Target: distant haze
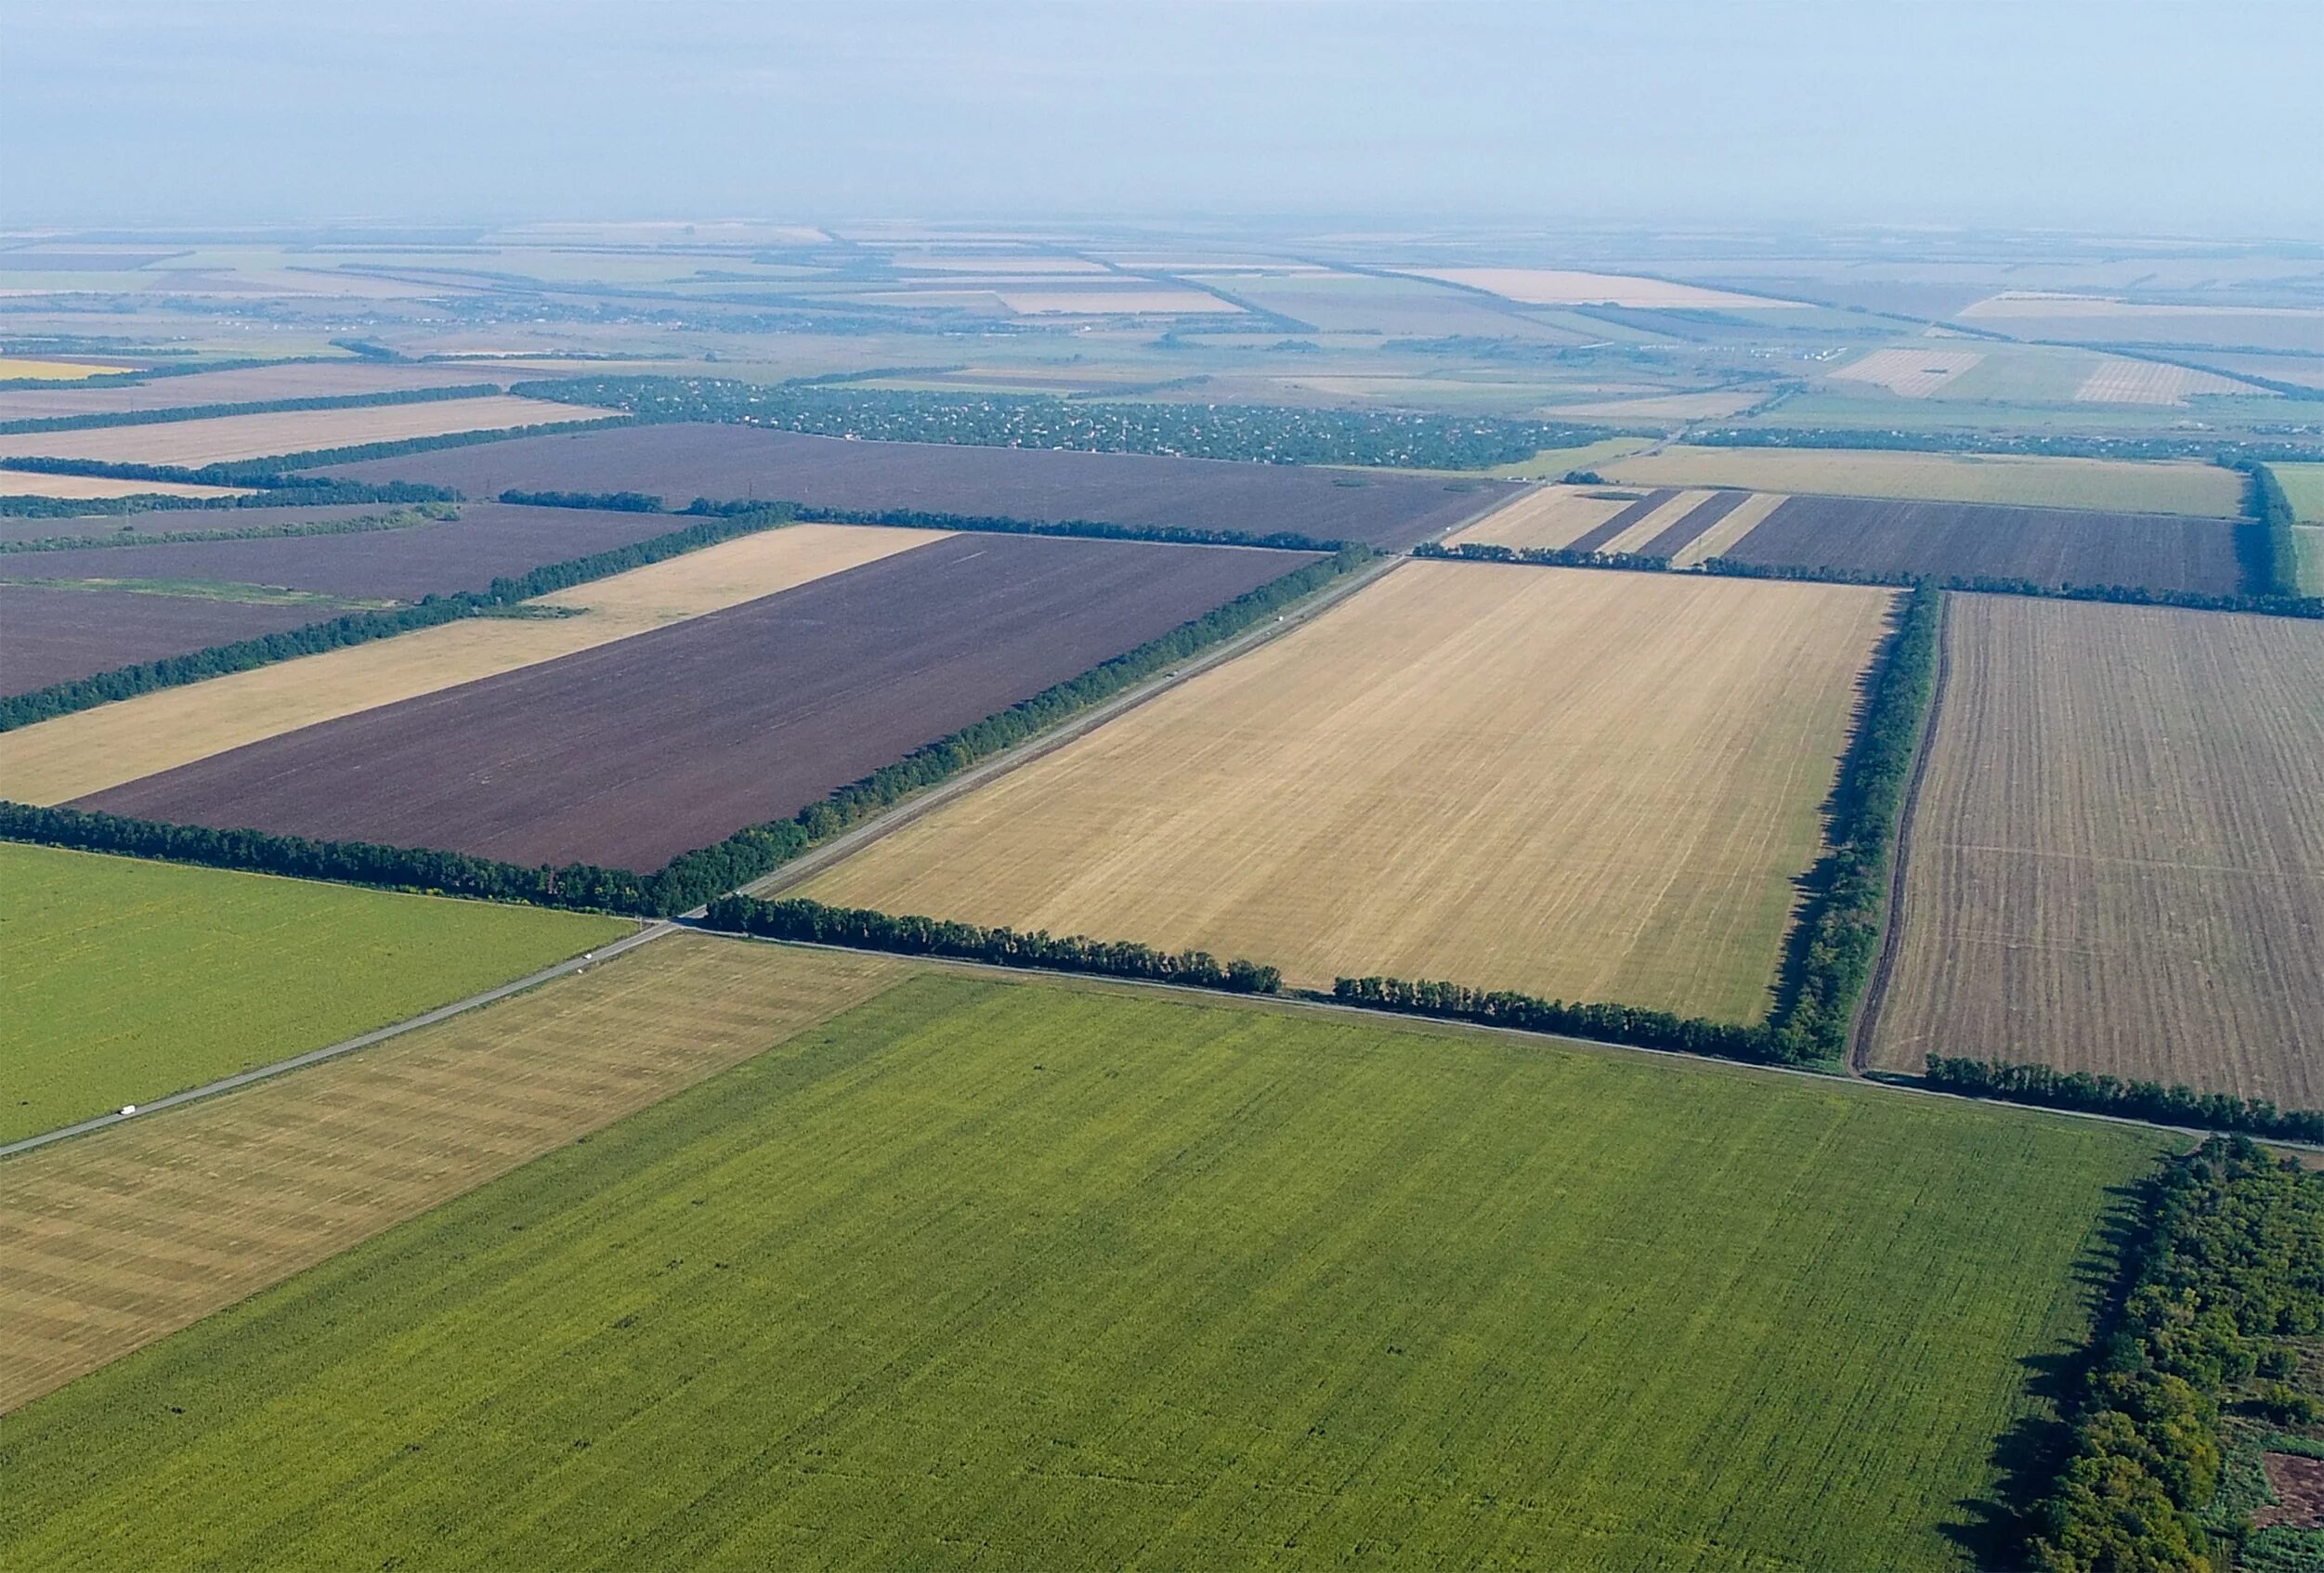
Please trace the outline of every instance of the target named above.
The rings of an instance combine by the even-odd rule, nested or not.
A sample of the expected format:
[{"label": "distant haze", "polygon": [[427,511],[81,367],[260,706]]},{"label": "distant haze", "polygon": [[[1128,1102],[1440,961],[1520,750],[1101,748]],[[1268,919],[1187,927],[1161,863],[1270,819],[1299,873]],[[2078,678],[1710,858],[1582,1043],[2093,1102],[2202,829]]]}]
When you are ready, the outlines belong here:
[{"label": "distant haze", "polygon": [[969,215],[1482,216],[1649,223],[1995,225],[2278,236],[2324,235],[2317,87],[2324,79],[2324,4],[1329,4],[803,5],[523,0],[0,1],[0,225],[154,225],[746,216],[831,220]]}]

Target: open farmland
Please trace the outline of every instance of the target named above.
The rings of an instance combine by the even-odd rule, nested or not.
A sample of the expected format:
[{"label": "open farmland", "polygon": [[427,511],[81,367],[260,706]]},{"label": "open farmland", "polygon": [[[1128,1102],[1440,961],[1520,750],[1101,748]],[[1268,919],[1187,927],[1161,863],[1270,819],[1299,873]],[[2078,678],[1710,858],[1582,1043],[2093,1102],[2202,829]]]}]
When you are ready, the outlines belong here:
[{"label": "open farmland", "polygon": [[2296,464],[2280,463],[2270,466],[2299,519],[2304,522],[2324,524],[2324,463]]},{"label": "open farmland", "polygon": [[529,864],[579,861],[646,871],[750,825],[783,817],[910,751],[1099,664],[1309,561],[1311,556],[1254,550],[985,535],[955,536],[743,605],[544,663],[285,734],[84,799],[79,805],[160,820],[466,852]]},{"label": "open farmland", "polygon": [[1878,1064],[1917,1071],[1926,1052],[2029,1061],[2190,1085],[2306,1108],[2324,1106],[2324,626],[2281,618],[1958,595],[1948,617],[1949,668],[1930,764],[1913,816],[1899,955],[1871,1042]]},{"label": "open farmland", "polygon": [[18,1269],[0,1277],[0,1412],[174,1332],[406,1218],[743,1059],[863,999],[910,969],[903,961],[679,937],[661,939],[546,986],[256,1086],[94,1133],[0,1164],[0,1247]]},{"label": "open farmland", "polygon": [[[157,496],[225,499],[251,495],[250,489],[188,483],[120,479],[111,477],[53,474],[0,467],[0,496],[48,497],[74,500],[107,499],[135,496]],[[0,448],[8,445],[0,439]]]},{"label": "open farmland", "polygon": [[[417,522],[408,527],[343,534],[233,540],[172,542],[46,552],[0,562],[0,573],[37,572],[42,578],[121,578],[279,586],[345,597],[416,601],[428,594],[486,590],[493,579],[657,538],[690,522],[653,514],[486,503],[462,503],[457,522]],[[264,522],[264,514],[238,509],[236,524]]]},{"label": "open farmland", "polygon": [[1544,485],[1521,494],[1448,538],[1451,544],[1484,543],[1519,547],[1564,547],[1573,539],[1625,511],[1631,502],[1624,495],[1603,488]]},{"label": "open farmland", "polygon": [[490,365],[428,366],[386,364],[351,359],[298,361],[153,377],[142,382],[34,389],[0,389],[0,422],[333,396],[505,383],[512,374]]},{"label": "open farmland", "polygon": [[2164,514],[2147,514],[1837,497],[1794,497],[1725,551],[1726,556],[1754,564],[1939,577],[2024,578],[2044,585],[2120,585],[2216,595],[2234,595],[2243,587],[2232,522]]},{"label": "open farmland", "polygon": [[0,912],[0,1019],[8,1022],[8,1052],[0,1066],[0,1141],[31,1135],[336,1042],[522,976],[630,930],[621,920],[398,894],[0,842],[0,876],[8,896]]},{"label": "open farmland", "polygon": [[1833,380],[1874,384],[1904,397],[1926,397],[1948,386],[1985,358],[1982,352],[1919,347],[1877,349],[1827,374]]},{"label": "open farmland", "polygon": [[2265,391],[2246,383],[2189,367],[2119,357],[2107,357],[2091,371],[2075,393],[2076,401],[2136,404],[2178,405],[2198,395],[2265,396]]},{"label": "open farmland", "polygon": [[1754,309],[1799,307],[1799,303],[1641,277],[1538,268],[1474,266],[1412,270],[1415,275],[1488,292],[1531,306],[1600,305],[1650,309]]},{"label": "open farmland", "polygon": [[741,1065],[15,1412],[0,1559],[57,1570],[263,1564],[294,1535],[303,1558],[466,1568],[580,1565],[608,1545],[625,1568],[1082,1566],[1475,1562],[1605,1570],[1769,1568],[1814,1545],[1821,1565],[1910,1573],[1961,1565],[1949,1528],[1992,1489],[1995,1439],[2031,1408],[2025,1364],[2058,1356],[2086,1331],[2076,1268],[2099,1249],[2108,1201],[2161,1150],[2155,1135],[1702,1067],[1038,984],[922,975]]},{"label": "open farmland", "polygon": [[755,600],[946,538],[936,531],[803,524],[756,533],[527,602],[535,616],[468,619],[140,696],[0,734],[0,798],[46,804],[60,802],[294,730],[557,658]]},{"label": "open farmland", "polygon": [[1861,672],[1881,632],[1892,597],[1877,590],[1480,565],[1410,562],[1289,635],[1208,672],[906,826],[809,881],[801,893],[839,904],[1208,950],[1278,965],[1296,985],[1382,972],[1749,1020],[1765,1011],[1797,878],[1817,857],[1820,805],[1833,784]]},{"label": "open farmland", "polygon": [[196,468],[209,464],[458,433],[609,418],[607,411],[504,396],[411,403],[301,410],[32,433],[0,437],[0,453]]},{"label": "open farmland", "polygon": [[100,590],[0,583],[0,696],[17,695],[139,662],[189,653],[222,643],[286,630],[340,615],[339,607],[307,602],[275,602],[149,593],[129,590]]},{"label": "open farmland", "polygon": [[2086,295],[2010,290],[1983,299],[1956,313],[1957,319],[2020,338],[2094,344],[2148,344],[2177,346],[2211,346],[2316,353],[2324,351],[2324,310],[2246,306],[2157,304]]},{"label": "open farmland", "polygon": [[2218,466],[2190,462],[2145,462],[2059,458],[1854,450],[1673,446],[1650,454],[1610,460],[1599,467],[1610,479],[1631,485],[1668,487],[1728,486],[1765,491],[2236,517],[2241,507],[2240,477]]},{"label": "open farmland", "polygon": [[1506,482],[1126,454],[848,440],[728,424],[672,422],[522,438],[335,467],[329,474],[365,481],[426,481],[481,498],[510,490],[639,491],[678,507],[701,495],[717,500],[785,500],[817,507],[870,510],[911,509],[1051,521],[1087,519],[1137,526],[1234,530],[1259,535],[1278,531],[1405,547],[1482,512],[1516,489]]}]

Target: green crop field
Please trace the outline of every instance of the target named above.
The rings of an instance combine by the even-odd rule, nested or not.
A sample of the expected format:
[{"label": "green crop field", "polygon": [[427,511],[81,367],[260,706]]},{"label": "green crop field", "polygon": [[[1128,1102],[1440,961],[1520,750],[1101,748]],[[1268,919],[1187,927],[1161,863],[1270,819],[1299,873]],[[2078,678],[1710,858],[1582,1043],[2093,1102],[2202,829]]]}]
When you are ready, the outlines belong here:
[{"label": "green crop field", "polygon": [[2283,463],[2271,466],[2298,519],[2304,523],[2324,524],[2324,463]]},{"label": "green crop field", "polygon": [[23,1137],[350,1037],[523,975],[630,930],[622,920],[383,892],[14,844],[0,847],[0,1141]]},{"label": "green crop field", "polygon": [[1590,1569],[1954,1568],[1969,1563],[1996,1440],[2028,1410],[2027,1372],[2084,1334],[2083,1281],[2117,1190],[2162,1149],[2156,1134],[1826,1082],[1314,1015],[931,973],[699,1086],[0,1419],[0,1566],[50,1569],[320,1566],[494,1568],[1520,1566]]}]

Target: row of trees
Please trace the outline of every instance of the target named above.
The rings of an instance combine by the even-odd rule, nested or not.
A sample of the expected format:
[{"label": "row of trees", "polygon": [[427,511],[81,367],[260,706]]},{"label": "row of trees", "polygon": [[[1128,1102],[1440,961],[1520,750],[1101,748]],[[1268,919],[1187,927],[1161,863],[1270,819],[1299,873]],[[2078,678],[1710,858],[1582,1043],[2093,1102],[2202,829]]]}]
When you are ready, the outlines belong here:
[{"label": "row of trees", "polygon": [[169,422],[182,420],[374,406],[398,405],[496,395],[501,391],[498,384],[487,383],[463,385],[144,410],[101,412],[0,422],[0,436],[66,430]]},{"label": "row of trees", "polygon": [[1007,516],[969,515],[912,509],[855,510],[794,505],[797,517],[803,522],[869,525],[941,530],[1273,548],[1333,553],[1349,545],[1345,540],[1312,537],[1291,531],[1253,532],[1192,526],[1129,525],[1091,520],[1038,521]]},{"label": "row of trees", "polygon": [[124,526],[105,535],[45,537],[37,540],[0,541],[0,554],[129,546],[266,539],[282,539],[398,530],[432,523],[455,522],[459,516],[457,504],[430,502],[383,513],[341,519],[286,525],[258,525],[195,529],[137,530]]},{"label": "row of trees", "polygon": [[[664,503],[659,496],[633,491],[595,493],[552,490],[530,491],[512,488],[502,491],[497,500],[503,503],[536,506],[621,512],[664,513]],[[767,504],[751,503],[734,512],[751,512]],[[707,514],[725,511],[703,508],[691,511]]]},{"label": "row of trees", "polygon": [[2216,433],[2196,436],[2100,436],[1976,431],[1904,431],[1835,427],[1785,428],[1755,426],[1717,428],[1689,434],[1686,440],[1695,446],[1970,453],[2133,460],[2200,459],[2232,464],[2246,461],[2310,462],[2324,459],[2324,443],[2224,439]]},{"label": "row of trees", "polygon": [[1670,571],[1668,557],[1619,552],[1608,552],[1569,548],[1533,547],[1514,548],[1504,545],[1470,542],[1449,546],[1430,540],[1413,548],[1413,555],[1420,558],[1515,564],[1541,566],[1599,567],[1650,572]]},{"label": "row of trees", "polygon": [[706,917],[709,927],[733,932],[905,954],[949,956],[1007,967],[1054,969],[1163,982],[1236,993],[1273,994],[1281,991],[1280,969],[1238,958],[1224,963],[1204,951],[1166,952],[1139,942],[1102,941],[1081,936],[1064,937],[912,916],[896,916],[873,910],[835,907],[806,900],[764,901],[734,893],[712,902]]},{"label": "row of trees", "polygon": [[1933,1088],[1970,1096],[2278,1139],[2324,1142],[2324,1111],[2280,1110],[2267,1099],[2245,1100],[2226,1093],[2200,1091],[2186,1086],[2078,1071],[2065,1072],[2041,1062],[1988,1061],[1931,1054],[1926,1060],[1926,1084]]},{"label": "row of trees", "polygon": [[1336,979],[1331,996],[1340,1002],[1378,1009],[1585,1038],[1647,1048],[1760,1063],[1796,1063],[1778,1035],[1766,1026],[1724,1022],[1621,1005],[1555,1001],[1513,991],[1494,991],[1442,981],[1413,981],[1377,976]]},{"label": "row of trees", "polygon": [[2294,1384],[2301,1358],[2290,1341],[2324,1334],[2324,1180],[2239,1137],[2212,1138],[2195,1152],[2169,1159],[2145,1197],[2143,1229],[2127,1253],[2121,1294],[2071,1408],[2072,1450],[2048,1495],[2033,1506],[2026,1561],[2043,1573],[2205,1573],[2225,1564],[2215,1540],[2234,1547],[2251,1534],[2250,1523],[2220,1500],[2223,1405],[2278,1419],[2312,1417],[2316,1401]]},{"label": "row of trees", "polygon": [[696,522],[656,538],[494,580],[485,591],[430,595],[409,606],[353,614],[288,630],[220,644],[0,698],[0,732],[137,695],[411,631],[475,615],[489,615],[529,599],[674,556],[731,537],[789,522],[782,511],[765,508],[754,514]]},{"label": "row of trees", "polygon": [[1141,453],[1265,462],[1475,470],[1528,459],[1543,448],[1578,446],[1620,433],[1620,428],[1419,412],[1299,409],[1289,407],[1080,401],[1044,396],[871,389],[849,384],[762,384],[715,378],[627,377],[520,383],[513,393],[625,410],[646,421],[701,421],[753,424],[817,435],[963,445]]},{"label": "row of trees", "polygon": [[2256,461],[2241,461],[2234,466],[2244,475],[2247,522],[2237,528],[2237,553],[2246,594],[2271,597],[2297,597],[2300,592],[2299,555],[2294,533],[2296,514],[2271,467]]}]

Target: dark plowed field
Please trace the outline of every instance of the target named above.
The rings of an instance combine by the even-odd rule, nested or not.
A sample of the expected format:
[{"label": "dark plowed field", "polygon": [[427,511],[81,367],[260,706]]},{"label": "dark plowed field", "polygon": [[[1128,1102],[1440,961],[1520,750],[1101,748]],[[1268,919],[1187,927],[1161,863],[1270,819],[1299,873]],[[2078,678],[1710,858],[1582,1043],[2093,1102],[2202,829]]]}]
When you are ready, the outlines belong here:
[{"label": "dark plowed field", "polygon": [[[123,592],[95,592],[0,584],[0,695],[14,695],[139,662],[197,651],[210,645],[296,628],[340,615],[328,605],[253,604]],[[16,566],[38,558],[14,557],[5,560]]]},{"label": "dark plowed field", "polygon": [[[412,601],[427,594],[485,589],[494,578],[659,537],[688,522],[654,514],[463,503],[458,522],[346,534],[95,548],[9,554],[0,560],[0,572],[51,578],[191,579],[281,587],[349,597]],[[245,522],[264,523],[260,511],[238,510]],[[383,513],[374,505],[358,512]]]},{"label": "dark plowed field", "polygon": [[1639,548],[1640,554],[1667,557],[1684,549],[1753,495],[1743,489],[1720,490],[1696,506]]},{"label": "dark plowed field", "polygon": [[2239,587],[2233,522],[2175,515],[1797,495],[1783,503],[1724,555],[1752,564],[1965,578],[2023,578],[2043,584],[2139,586],[2160,591],[2233,595]]},{"label": "dark plowed field", "polygon": [[157,377],[146,382],[84,387],[65,383],[47,387],[0,390],[0,422],[333,396],[487,384],[507,384],[513,374],[489,366],[394,366],[346,360],[312,363],[290,363]]},{"label": "dark plowed field", "polygon": [[646,871],[749,825],[784,816],[912,750],[1169,630],[1312,558],[1250,550],[979,535],[954,537],[754,603],[557,660],[293,733],[98,794],[80,805],[163,820],[462,851],[529,864],[584,861]]},{"label": "dark plowed field", "polygon": [[1674,488],[1651,491],[1573,540],[1567,549],[1577,551],[1594,551],[1655,512],[1678,494]]},{"label": "dark plowed field", "polygon": [[717,500],[783,500],[821,507],[871,510],[911,509],[1054,521],[1083,519],[1143,526],[1231,530],[1260,535],[1280,531],[1392,547],[1409,546],[1505,500],[1517,488],[1507,483],[1135,455],[847,440],[723,424],[679,423],[519,438],[334,467],[326,474],[377,481],[402,479],[451,487],[475,499],[495,497],[506,489],[650,493],[679,508],[699,495]]}]

